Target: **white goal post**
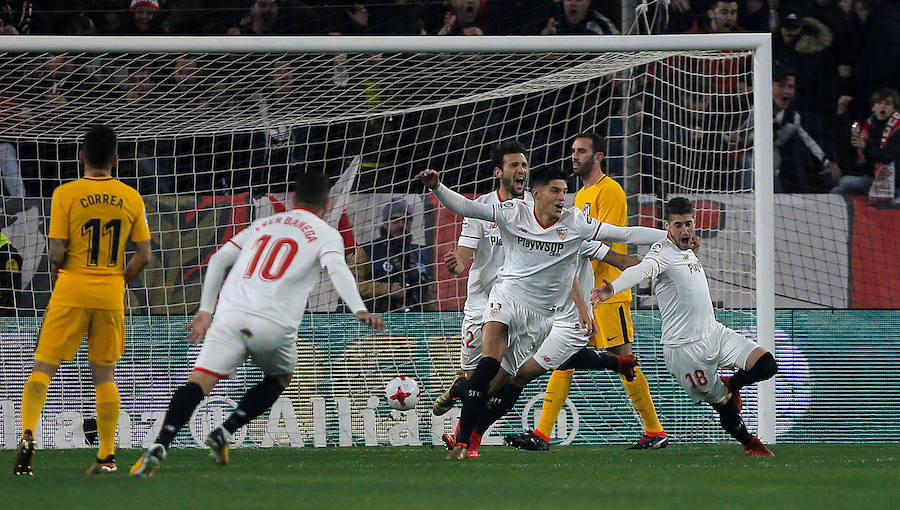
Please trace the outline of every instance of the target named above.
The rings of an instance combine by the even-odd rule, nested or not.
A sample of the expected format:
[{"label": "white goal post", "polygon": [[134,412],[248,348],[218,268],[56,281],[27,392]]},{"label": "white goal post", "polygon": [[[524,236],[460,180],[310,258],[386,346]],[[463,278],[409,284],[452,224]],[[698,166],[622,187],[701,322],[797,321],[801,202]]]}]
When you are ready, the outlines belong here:
[{"label": "white goal post", "polygon": [[[133,53],[232,54],[353,53],[494,53],[515,54],[519,53],[620,52],[658,51],[662,52],[731,50],[752,52],[752,143],[755,252],[751,257],[755,263],[756,336],[761,346],[775,353],[775,273],[771,63],[772,57],[770,34],[742,34],[599,36],[550,36],[542,37],[494,36],[472,37],[349,37],[345,36],[325,37],[192,37],[172,36],[150,37],[97,37],[41,36],[5,37],[0,40],[0,54],[29,53],[70,53],[110,54]],[[776,435],[775,404],[775,382],[773,378],[758,385],[758,435],[764,443],[774,443]]]}]

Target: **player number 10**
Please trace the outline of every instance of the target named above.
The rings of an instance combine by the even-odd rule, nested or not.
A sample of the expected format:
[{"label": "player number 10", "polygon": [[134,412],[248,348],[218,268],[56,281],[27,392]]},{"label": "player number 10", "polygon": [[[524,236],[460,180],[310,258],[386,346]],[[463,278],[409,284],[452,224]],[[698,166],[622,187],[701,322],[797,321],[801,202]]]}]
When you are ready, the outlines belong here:
[{"label": "player number 10", "polygon": [[[266,256],[258,275],[264,280],[271,281],[281,278],[293,260],[300,247],[293,238],[279,238],[270,244],[272,236],[267,234],[260,237],[254,242],[253,249],[254,253],[243,275],[244,278],[251,278],[256,272],[264,253]],[[286,247],[285,256],[280,256]]]}]

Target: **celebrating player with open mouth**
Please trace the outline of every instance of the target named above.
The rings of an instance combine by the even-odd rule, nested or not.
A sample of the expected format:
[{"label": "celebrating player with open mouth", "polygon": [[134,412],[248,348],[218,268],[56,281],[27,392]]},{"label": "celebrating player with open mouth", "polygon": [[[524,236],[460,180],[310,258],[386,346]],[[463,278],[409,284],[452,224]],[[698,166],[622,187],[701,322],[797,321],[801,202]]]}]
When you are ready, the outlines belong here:
[{"label": "celebrating player with open mouth", "polygon": [[[743,386],[771,378],[778,371],[774,356],[751,340],[717,322],[712,306],[707,278],[699,259],[691,248],[694,236],[694,210],[690,201],[682,197],[675,197],[666,204],[665,221],[668,237],[664,241],[654,244],[641,263],[626,269],[614,282],[604,279],[605,285],[592,290],[592,300],[595,304],[606,300],[625,289],[629,289],[647,277],[653,280],[653,288],[658,300],[662,321],[661,341],[667,368],[696,402],[706,401],[719,413],[721,427],[743,444],[747,456],[773,456],[766,446],[748,432],[739,414],[740,404],[739,391]],[[717,375],[718,367],[733,367],[738,369],[734,376],[720,379]]]},{"label": "celebrating player with open mouth", "polygon": [[[486,407],[489,394],[498,390],[533,354],[552,328],[553,316],[570,296],[577,301],[584,299],[574,279],[577,259],[583,240],[593,240],[649,244],[664,238],[665,232],[643,227],[617,227],[587,219],[578,209],[564,207],[567,178],[561,170],[542,167],[532,171],[534,205],[519,201],[507,201],[500,204],[484,204],[469,200],[441,185],[438,172],[430,169],[421,172],[418,177],[446,207],[457,214],[493,222],[499,227],[504,248],[504,260],[500,280],[492,289],[483,315],[482,356],[461,396],[463,405],[456,445],[449,457],[456,458],[477,455],[478,436],[470,437]],[[589,314],[584,314],[580,321],[583,327],[590,328],[593,321]]]}]

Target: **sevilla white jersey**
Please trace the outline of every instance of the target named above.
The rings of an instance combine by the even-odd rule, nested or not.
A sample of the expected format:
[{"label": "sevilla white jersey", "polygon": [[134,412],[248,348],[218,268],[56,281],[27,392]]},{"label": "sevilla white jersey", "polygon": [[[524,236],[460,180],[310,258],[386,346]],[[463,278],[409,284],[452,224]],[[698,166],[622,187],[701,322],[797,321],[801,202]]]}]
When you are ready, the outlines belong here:
[{"label": "sevilla white jersey", "polygon": [[574,207],[564,208],[559,219],[550,225],[542,225],[537,219],[533,204],[518,200],[506,201],[497,205],[483,204],[469,200],[441,184],[433,192],[448,209],[462,216],[473,217],[497,223],[503,244],[504,262],[495,288],[501,288],[504,293],[520,299],[522,304],[542,313],[554,313],[564,304],[570,291],[578,254],[583,240],[593,240],[639,244],[650,244],[664,238],[666,231],[642,227],[619,227],[599,222],[585,215]]},{"label": "sevilla white jersey", "polygon": [[[473,258],[467,282],[467,297],[464,307],[464,312],[471,315],[476,315],[480,318],[483,310],[487,305],[489,293],[497,278],[504,259],[500,232],[496,223],[475,218],[464,218],[458,245],[474,249]],[[473,201],[492,205],[499,205],[502,201],[497,190],[481,196]],[[528,203],[533,203],[533,199],[530,193],[525,193],[522,200]]]},{"label": "sevilla white jersey", "polygon": [[[590,308],[590,294],[595,282],[595,277],[591,260],[602,260],[610,250],[610,247],[598,241],[583,241],[576,265],[576,273],[578,280],[586,305]],[[569,325],[579,322],[578,309],[573,299],[569,298],[563,307],[554,318],[554,322]]]},{"label": "sevilla white jersey", "polygon": [[265,317],[279,324],[289,327],[299,326],[305,309],[309,292],[318,280],[322,265],[321,258],[332,251],[343,257],[344,247],[339,232],[308,210],[298,208],[257,220],[229,240],[241,250],[221,289],[216,311],[239,310]]},{"label": "sevilla white jersey", "polygon": [[705,272],[695,253],[691,250],[682,250],[668,239],[653,245],[644,260],[654,261],[658,265],[659,271],[653,280],[653,288],[661,312],[662,326],[661,343],[668,345],[679,345],[710,337],[711,331],[716,322]]}]

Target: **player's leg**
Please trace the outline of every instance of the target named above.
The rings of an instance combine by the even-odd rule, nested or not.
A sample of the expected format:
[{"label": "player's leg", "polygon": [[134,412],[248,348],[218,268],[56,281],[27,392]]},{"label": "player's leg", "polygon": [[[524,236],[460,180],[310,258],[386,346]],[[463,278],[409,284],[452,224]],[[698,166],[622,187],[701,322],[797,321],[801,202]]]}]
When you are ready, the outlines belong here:
[{"label": "player's leg", "polygon": [[459,399],[461,393],[457,383],[464,378],[469,380],[482,356],[481,349],[482,332],[481,327],[482,318],[466,313],[462,325],[460,360],[460,371],[449,385],[446,391],[435,400],[432,411],[434,415],[440,416],[452,409],[454,402]]},{"label": "player's leg", "polygon": [[[717,359],[720,367],[740,368],[730,379],[723,377],[722,382],[728,392],[724,401],[710,401],[720,415],[720,424],[742,443],[748,456],[773,456],[772,452],[756,437],[747,432],[739,413],[741,409],[739,391],[743,385],[753,383],[770,378],[777,372],[777,366],[772,355],[753,341],[718,323],[713,330],[713,340],[718,347]],[[735,375],[740,379],[735,382]]]},{"label": "player's leg", "polygon": [[87,330],[88,318],[81,309],[50,304],[44,316],[37,347],[34,356],[35,361],[32,372],[24,386],[21,407],[22,436],[18,445],[14,467],[14,473],[18,475],[33,475],[32,461],[36,445],[34,440],[36,427],[46,400],[47,391],[51,380],[63,360],[73,360],[84,334]]},{"label": "player's leg", "polygon": [[221,426],[210,432],[205,441],[210,450],[210,457],[219,466],[227,465],[228,461],[229,442],[235,431],[270,409],[290,383],[297,360],[296,341],[296,332],[294,328],[285,328],[264,318],[251,316],[239,331],[254,363],[263,370],[264,376],[261,381],[247,390],[234,410]]},{"label": "player's leg", "polygon": [[[620,374],[620,378],[634,408],[641,417],[644,429],[642,437],[631,449],[658,449],[666,447],[668,443],[668,438],[660,422],[653,403],[648,382],[640,368],[635,367],[635,378],[629,381],[624,375]],[[633,326],[630,310],[627,304],[619,303],[612,303],[607,305],[602,305],[595,310],[595,319],[598,328],[597,339],[597,347],[603,346],[611,353],[618,356],[632,356]]]},{"label": "player's leg", "polygon": [[120,396],[114,381],[115,365],[124,352],[125,340],[124,313],[119,310],[89,310],[90,323],[88,329],[88,355],[96,397],[97,426],[99,445],[96,460],[88,470],[89,474],[113,473],[117,471],[115,459],[115,438],[120,408]]},{"label": "player's leg", "polygon": [[[517,371],[517,378],[525,379],[531,375],[533,379],[549,370],[553,372],[547,387],[540,419],[536,429],[518,434],[506,436],[505,443],[515,448],[536,451],[549,451],[551,433],[556,419],[568,393],[574,366],[560,367],[575,352],[585,346],[588,340],[580,326],[561,322],[554,322],[551,330],[532,357]],[[554,383],[554,377],[559,383],[560,379],[565,385],[559,386]]]},{"label": "player's leg", "polygon": [[748,356],[745,363],[730,378],[728,386],[730,391],[737,392],[745,386],[769,379],[776,374],[778,368],[773,355],[762,347],[757,346]]},{"label": "player's leg", "polygon": [[465,393],[460,397],[463,405],[461,413],[456,446],[449,456],[452,458],[462,458],[467,452],[471,435],[487,402],[490,384],[498,374],[500,370],[500,361],[507,349],[509,328],[506,323],[494,321],[484,323],[482,330],[482,358],[478,363],[471,377],[465,384]]},{"label": "player's leg", "polygon": [[120,397],[114,379],[114,372],[115,364],[108,364],[91,361],[89,365],[95,390],[95,395],[97,423],[97,429],[99,444],[96,460],[87,472],[91,474],[99,474],[112,473],[117,471],[115,459],[115,437],[120,407]]},{"label": "player's leg", "polygon": [[239,330],[243,323],[233,313],[217,315],[206,335],[193,369],[186,383],[175,391],[168,406],[161,429],[153,444],[131,468],[130,475],[145,478],[151,476],[164,459],[170,446],[179,431],[189,420],[195,409],[221,379],[226,377],[242,364],[248,354],[240,336]]}]

